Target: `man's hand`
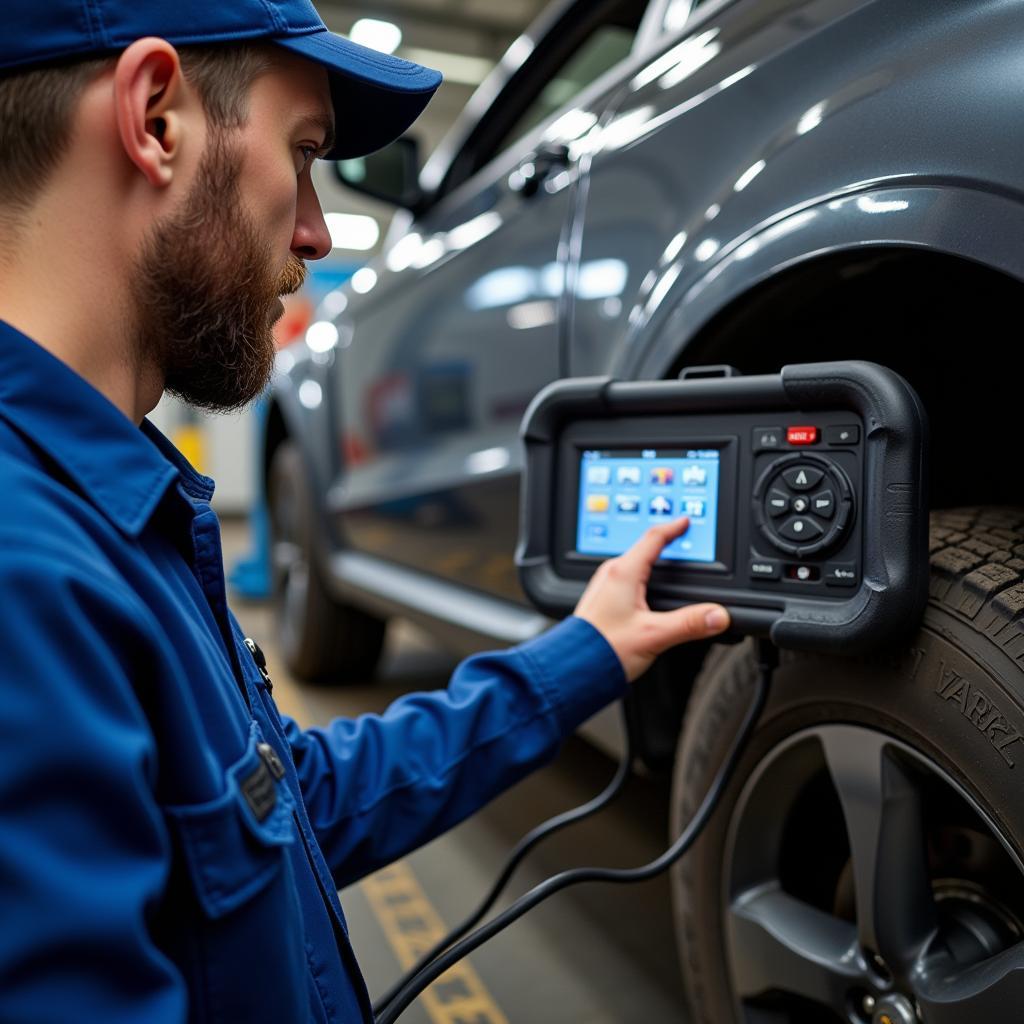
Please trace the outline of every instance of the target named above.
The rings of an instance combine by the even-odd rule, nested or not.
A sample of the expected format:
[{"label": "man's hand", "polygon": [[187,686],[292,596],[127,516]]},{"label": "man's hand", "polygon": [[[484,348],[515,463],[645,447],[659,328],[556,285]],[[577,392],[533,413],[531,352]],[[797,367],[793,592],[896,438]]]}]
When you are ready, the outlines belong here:
[{"label": "man's hand", "polygon": [[690,520],[685,517],[670,523],[651,527],[621,556],[604,562],[593,576],[575,610],[575,615],[587,621],[602,633],[619,658],[628,679],[632,682],[651,665],[658,654],[682,642],[706,638],[723,632],[729,625],[729,615],[721,605],[708,603],[692,605],[666,612],[651,612],[646,600],[646,589],[653,565],[664,547],[685,532]]}]

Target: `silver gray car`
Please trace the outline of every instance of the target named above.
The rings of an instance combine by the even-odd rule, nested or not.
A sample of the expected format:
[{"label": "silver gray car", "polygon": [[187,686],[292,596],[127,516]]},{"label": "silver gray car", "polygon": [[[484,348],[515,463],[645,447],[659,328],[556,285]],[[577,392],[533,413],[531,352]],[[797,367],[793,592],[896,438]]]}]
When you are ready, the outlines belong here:
[{"label": "silver gray car", "polygon": [[[931,425],[932,594],[925,618],[911,643],[869,660],[784,653],[770,704],[714,821],[673,878],[680,957],[695,1020],[703,1024],[1018,1021],[1024,997],[1024,543],[1017,432],[1024,429],[1019,329],[1024,276],[1024,2],[1002,0],[562,0],[515,44],[421,171],[411,140],[337,170],[352,186],[401,206],[383,254],[322,312],[330,326],[281,354],[264,450],[284,648],[292,668],[309,679],[336,679],[372,673],[389,614],[410,615],[463,651],[524,640],[547,625],[524,601],[514,571],[522,411],[543,384],[566,377],[669,378],[688,368],[726,364],[744,373],[776,372],[785,363],[854,358],[888,364],[915,385]],[[629,697],[630,730],[648,768],[673,772],[673,827],[681,829],[709,786],[757,677],[753,648],[746,644],[686,649],[662,661]]]}]

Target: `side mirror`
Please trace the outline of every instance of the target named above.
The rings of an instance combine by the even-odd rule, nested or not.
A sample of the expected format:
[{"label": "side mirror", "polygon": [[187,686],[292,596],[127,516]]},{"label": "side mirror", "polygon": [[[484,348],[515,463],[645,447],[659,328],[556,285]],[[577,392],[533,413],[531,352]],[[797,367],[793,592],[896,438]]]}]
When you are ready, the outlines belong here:
[{"label": "side mirror", "polygon": [[418,183],[419,169],[419,149],[417,141],[410,136],[403,136],[377,152],[363,157],[341,160],[334,163],[335,174],[342,184],[356,191],[391,204],[413,210],[417,209],[422,199],[422,192]]}]

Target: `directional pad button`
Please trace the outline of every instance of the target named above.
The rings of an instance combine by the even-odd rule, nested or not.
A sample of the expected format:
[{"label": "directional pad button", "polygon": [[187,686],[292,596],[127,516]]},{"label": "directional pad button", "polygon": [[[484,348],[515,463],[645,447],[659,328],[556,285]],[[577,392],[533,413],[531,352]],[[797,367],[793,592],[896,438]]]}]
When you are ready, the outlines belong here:
[{"label": "directional pad button", "polygon": [[822,470],[806,465],[799,465],[785,471],[782,475],[787,485],[794,491],[803,492],[813,490],[822,480],[825,474]]},{"label": "directional pad button", "polygon": [[788,555],[805,559],[838,547],[848,533],[851,519],[855,513],[853,489],[838,459],[825,457],[811,453],[793,454],[769,461],[763,468],[753,490],[753,509],[758,530],[767,542]]},{"label": "directional pad button", "polygon": [[810,510],[816,516],[826,519],[832,519],[835,514],[835,498],[834,493],[830,490],[824,490],[815,494],[810,500]]},{"label": "directional pad button", "polygon": [[824,532],[823,528],[811,518],[800,516],[794,516],[781,525],[778,531],[780,535],[788,540],[799,542],[811,542],[822,536]]},{"label": "directional pad button", "polygon": [[773,488],[769,494],[766,503],[766,507],[770,516],[776,518],[789,512],[791,499],[789,494],[777,488]]}]

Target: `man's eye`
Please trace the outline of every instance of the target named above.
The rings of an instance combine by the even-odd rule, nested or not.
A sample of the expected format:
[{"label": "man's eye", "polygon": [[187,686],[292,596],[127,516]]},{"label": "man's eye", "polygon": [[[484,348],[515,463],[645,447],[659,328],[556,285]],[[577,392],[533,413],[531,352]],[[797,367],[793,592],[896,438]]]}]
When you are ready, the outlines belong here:
[{"label": "man's eye", "polygon": [[317,147],[310,145],[303,145],[298,147],[298,151],[301,155],[302,159],[297,169],[300,174],[305,169],[316,155],[318,151]]}]

